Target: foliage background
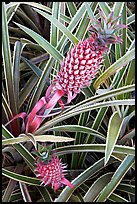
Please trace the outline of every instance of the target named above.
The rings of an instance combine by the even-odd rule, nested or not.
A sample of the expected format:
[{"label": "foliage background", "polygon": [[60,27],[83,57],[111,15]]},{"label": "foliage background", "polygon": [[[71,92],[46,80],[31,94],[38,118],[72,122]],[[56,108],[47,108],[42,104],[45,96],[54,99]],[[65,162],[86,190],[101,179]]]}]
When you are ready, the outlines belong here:
[{"label": "foliage background", "polygon": [[[41,2],[37,3],[31,2],[14,2],[6,3],[2,2],[2,68],[2,152],[3,158],[2,165],[3,169],[2,186],[3,202],[18,202],[22,201],[27,202],[93,202],[135,202],[135,169],[134,162],[135,146],[134,142],[135,130],[134,118],[135,116],[134,96],[135,70],[135,21],[134,2],[95,2]],[[22,140],[18,133],[21,121],[15,122],[14,131],[10,125],[4,126],[13,116],[24,111],[29,113],[37,101],[43,96],[52,79],[56,76],[60,63],[66,55],[66,54],[80,39],[82,40],[89,37],[88,28],[92,22],[89,18],[99,18],[98,7],[102,10],[106,16],[113,10],[115,16],[121,15],[120,22],[125,24],[129,27],[124,29],[118,34],[122,36],[123,44],[111,45],[109,53],[105,55],[103,64],[96,78],[92,81],[91,86],[86,88],[69,104],[61,114],[60,107],[56,106],[53,112],[56,114],[44,119],[42,125],[36,132],[32,138]],[[76,188],[63,187],[56,193],[49,187],[40,186],[40,181],[36,178],[34,170],[34,156],[32,152],[34,148],[33,142],[37,141],[43,144],[52,144],[57,153],[64,163],[68,163],[68,173],[67,177]],[[59,136],[66,137],[66,142],[59,140]],[[70,142],[71,138],[76,140]]]}]

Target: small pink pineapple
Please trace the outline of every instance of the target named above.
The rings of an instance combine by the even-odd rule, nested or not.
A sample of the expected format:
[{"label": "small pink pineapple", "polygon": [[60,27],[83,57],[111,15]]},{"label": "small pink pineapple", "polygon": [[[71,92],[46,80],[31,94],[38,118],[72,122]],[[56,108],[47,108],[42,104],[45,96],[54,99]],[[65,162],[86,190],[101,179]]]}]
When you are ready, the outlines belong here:
[{"label": "small pink pineapple", "polygon": [[42,182],[41,185],[44,184],[44,186],[48,185],[52,187],[53,188],[54,188],[55,193],[62,185],[66,185],[70,187],[71,188],[75,187],[65,178],[65,174],[66,170],[65,169],[66,167],[67,166],[61,163],[61,159],[58,158],[55,154],[51,154],[51,146],[47,147],[48,148],[40,146],[39,147],[39,151],[34,153],[39,157],[36,158],[36,162],[35,163],[36,167],[35,172],[36,170],[37,174],[36,176],[41,179]]}]

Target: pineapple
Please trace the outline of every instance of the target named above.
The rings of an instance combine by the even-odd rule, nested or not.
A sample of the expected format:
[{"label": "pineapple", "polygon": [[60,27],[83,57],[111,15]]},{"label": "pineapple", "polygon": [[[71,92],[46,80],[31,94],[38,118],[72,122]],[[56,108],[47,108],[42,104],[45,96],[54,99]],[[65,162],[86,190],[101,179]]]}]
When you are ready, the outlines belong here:
[{"label": "pineapple", "polygon": [[60,160],[54,152],[54,155],[51,151],[52,145],[45,147],[41,145],[38,145],[38,151],[32,152],[37,155],[36,159],[35,164],[36,165],[35,172],[37,172],[36,177],[37,177],[42,181],[41,185],[47,186],[46,185],[53,187],[51,188],[54,188],[54,192],[55,192],[61,187],[64,185],[66,185],[70,187],[70,188],[74,188],[74,187],[65,177],[65,173],[63,172],[66,172],[65,168],[67,167],[66,165],[61,163],[61,158]]},{"label": "pineapple", "polygon": [[75,45],[67,55],[65,59],[60,66],[60,70],[57,75],[55,79],[52,83],[47,90],[45,98],[47,102],[46,108],[50,108],[55,106],[56,102],[59,102],[63,109],[64,105],[62,101],[61,97],[66,94],[68,98],[66,103],[70,103],[72,99],[74,99],[81,90],[81,89],[90,85],[91,81],[96,75],[101,64],[103,56],[108,49],[108,45],[112,43],[122,43],[122,39],[115,34],[115,32],[125,27],[122,23],[121,25],[116,25],[120,17],[114,19],[112,11],[107,18],[104,16],[102,11],[100,9],[100,15],[101,19],[94,22],[94,26],[89,27],[89,32],[92,32],[89,38],[83,41],[79,41],[78,45]]}]

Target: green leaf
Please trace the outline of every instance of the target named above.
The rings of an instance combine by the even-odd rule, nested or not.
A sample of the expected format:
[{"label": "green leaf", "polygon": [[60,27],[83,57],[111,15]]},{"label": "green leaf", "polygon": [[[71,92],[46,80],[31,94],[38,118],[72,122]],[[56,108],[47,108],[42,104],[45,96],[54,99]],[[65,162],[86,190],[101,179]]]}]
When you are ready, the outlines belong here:
[{"label": "green leaf", "polygon": [[22,106],[24,102],[30,94],[31,94],[34,87],[38,81],[38,77],[36,75],[32,75],[29,80],[25,83],[24,87],[20,90],[19,97],[19,107],[21,107]]},{"label": "green leaf", "polygon": [[[123,30],[122,40],[123,38],[122,49],[121,48],[122,51],[122,55],[124,55],[126,53],[127,49],[127,28],[123,28],[122,32]],[[127,7],[125,2],[124,1],[123,11],[122,12],[122,16],[121,21],[122,19],[122,24],[127,25]]]},{"label": "green leaf", "polygon": [[[27,163],[32,171],[33,171],[34,167],[33,165],[34,163],[35,158],[34,160],[34,158],[26,148],[21,144],[14,144],[13,147],[17,150]],[[2,125],[2,134],[6,139],[10,139],[13,138],[14,140],[14,136]]]},{"label": "green leaf", "polygon": [[94,83],[94,85],[95,89],[99,89],[97,88],[104,82],[105,82],[106,79],[112,75],[118,70],[125,66],[128,63],[135,58],[135,48],[133,49],[132,50],[127,52],[125,55],[120,58],[106,70],[98,77]]},{"label": "green leaf", "polygon": [[124,143],[128,141],[129,139],[133,139],[133,138],[135,135],[135,127],[134,129],[125,135],[121,138],[122,143]]},{"label": "green leaf", "polygon": [[12,18],[16,12],[16,11],[18,8],[20,4],[21,3],[17,3],[17,4],[7,9],[6,8],[7,18],[7,23],[9,23]]},{"label": "green leaf", "polygon": [[98,112],[96,117],[92,125],[92,127],[94,130],[98,130],[101,125],[102,122],[105,116],[108,109],[109,108],[103,107],[105,108],[101,108]]},{"label": "green leaf", "polygon": [[109,200],[113,202],[130,202],[128,200],[114,193],[112,193],[109,197],[108,201]]},{"label": "green leaf", "polygon": [[[78,123],[79,127],[84,126],[82,125],[87,124],[88,119],[90,115],[90,112],[85,112],[87,113],[81,113],[79,116],[79,118]],[[79,153],[74,153],[76,154],[72,154],[71,167],[71,169],[77,169],[78,167],[78,162],[77,162],[79,158]],[[83,143],[83,139],[85,139],[81,136],[83,135],[82,132],[77,131],[75,134],[75,138],[74,145]],[[91,138],[91,141],[93,137],[94,139],[94,135],[90,135],[89,133],[89,138]],[[87,138],[87,135],[86,136]]]},{"label": "green leaf", "polygon": [[76,33],[77,38],[81,40],[84,40],[84,38],[86,34],[87,28],[88,30],[88,26],[90,22],[90,19],[89,21],[88,16],[87,11],[81,20],[81,23],[80,21],[79,26]]},{"label": "green leaf", "polygon": [[69,111],[79,107],[81,108],[81,107],[96,103],[102,101],[100,100],[105,100],[111,97],[116,96],[120,94],[126,93],[129,92],[134,91],[135,87],[134,83],[133,85],[125,86],[121,87],[117,89],[110,90],[110,91],[102,93],[103,94],[93,96],[80,102],[73,106],[74,107],[69,108],[62,113],[70,112]]},{"label": "green leaf", "polygon": [[59,53],[60,52],[56,50],[58,49],[56,49],[45,39],[40,35],[28,28],[18,23],[15,23],[16,25],[20,27],[20,28],[34,39],[38,44],[52,56],[53,56],[53,58],[57,60],[59,62],[60,62],[65,58]]},{"label": "green leaf", "polygon": [[31,140],[32,141],[33,139],[33,143],[36,147],[36,141],[45,142],[65,142],[74,141],[74,139],[72,138],[60,136],[46,135],[33,136],[32,140],[30,136],[29,138],[30,135],[25,135],[25,133],[23,137],[22,137],[7,139],[6,139],[2,141],[2,145],[12,145],[18,143],[27,141]]},{"label": "green leaf", "polygon": [[[125,81],[125,85],[127,85],[131,84],[135,82],[135,60],[133,60],[130,64],[128,70],[127,71],[127,75]],[[124,98],[129,98],[129,93],[125,94],[127,96]]]},{"label": "green leaf", "polygon": [[113,192],[120,183],[123,178],[127,172],[131,167],[134,162],[135,159],[134,156],[128,155],[126,157],[120,165],[114,174],[111,180],[105,188],[104,188],[99,197],[97,200],[97,202],[102,202],[106,201],[106,200]]},{"label": "green leaf", "polygon": [[72,18],[74,16],[77,11],[77,9],[74,2],[66,2],[66,4],[68,8],[69,12]]},{"label": "green leaf", "polygon": [[[34,7],[38,8],[47,12],[51,14],[52,13],[52,9],[44,5],[38,3],[32,2],[21,2],[21,4],[26,4],[31,6]],[[70,22],[70,18],[68,16],[61,14],[60,15],[61,19],[68,23]],[[17,2],[12,2],[8,4],[7,5],[7,9],[12,7],[13,6],[17,5]]]},{"label": "green leaf", "polygon": [[[103,107],[105,108],[100,108],[100,110],[99,110],[95,119],[92,125],[92,128],[90,129],[98,130],[100,128],[101,124],[101,123],[106,115],[106,113],[108,109],[108,107]],[[79,158],[79,162],[78,163],[80,167],[81,163],[83,167],[87,153],[81,153]],[[95,135],[91,138],[89,134],[88,134],[85,141],[83,142],[86,144],[94,143],[95,139],[96,139]],[[102,139],[104,140],[104,138],[99,138]],[[105,140],[106,142],[106,138],[105,136]]]},{"label": "green leaf", "polygon": [[117,186],[117,190],[131,194],[135,195],[135,186],[130,184],[120,183],[118,187]]},{"label": "green leaf", "polygon": [[105,158],[105,166],[106,164],[110,158],[111,154],[113,151],[115,145],[119,136],[122,126],[122,120],[119,116],[118,112],[114,112],[110,118],[108,126],[107,136],[106,143]]},{"label": "green leaf", "polygon": [[130,15],[127,19],[127,25],[129,25],[135,22],[135,14]]},{"label": "green leaf", "polygon": [[86,127],[81,125],[64,125],[60,126],[56,126],[52,128],[51,128],[47,131],[60,131],[75,132],[79,132],[88,134],[92,135],[96,137],[101,137],[99,138],[104,139],[105,137],[104,135],[97,131],[91,128]]},{"label": "green leaf", "polygon": [[34,64],[29,60],[24,57],[21,57],[21,58],[26,64],[27,65],[33,70],[38,77],[40,77],[42,73],[42,70],[41,70]]},{"label": "green leaf", "polygon": [[108,3],[104,2],[99,2],[99,5],[106,17],[108,16],[111,11],[110,6],[109,8]]},{"label": "green leaf", "polygon": [[13,114],[17,114],[17,110],[15,100],[13,81],[13,77],[12,66],[11,57],[10,48],[9,37],[8,28],[7,19],[5,6],[5,2],[2,2],[2,34],[2,52],[3,58],[4,72],[6,85],[7,99],[8,104],[9,104]]},{"label": "green leaf", "polygon": [[[57,33],[58,31],[57,27],[52,23],[51,24],[50,39],[50,43],[55,47],[56,47],[58,39]],[[57,19],[59,19],[60,9],[60,5],[61,7],[60,2],[53,2],[52,11],[52,16]]]},{"label": "green leaf", "polygon": [[108,184],[109,181],[110,183],[111,178],[113,174],[114,173],[109,172],[111,173],[107,173],[98,178],[92,185],[87,192],[84,197],[84,202],[95,202],[95,200],[98,196],[100,192],[101,191],[102,191],[104,187]]},{"label": "green leaf", "polygon": [[129,100],[118,100],[106,102],[102,102],[95,104],[94,104],[84,107],[78,109],[78,108],[61,115],[56,117],[53,119],[49,121],[40,128],[34,133],[37,134],[43,134],[48,129],[52,126],[58,123],[59,122],[63,121],[68,118],[72,117],[81,113],[96,109],[104,107],[120,105],[135,105],[135,100],[131,99],[127,99]]},{"label": "green leaf", "polygon": [[43,201],[48,202],[53,202],[52,198],[50,194],[47,189],[43,186],[37,186],[37,188],[41,195],[43,199]]},{"label": "green leaf", "polygon": [[94,24],[95,19],[96,20],[93,12],[91,8],[90,7],[88,2],[84,2],[86,9],[91,20],[91,24],[95,25]]},{"label": "green leaf", "polygon": [[[79,145],[70,145],[62,147],[59,147],[54,150],[58,153],[56,154],[60,155],[67,154],[77,152],[105,152],[106,145],[104,144],[81,144]],[[124,154],[135,155],[135,149],[136,148],[127,146],[119,145],[115,145],[113,152],[116,153]]]},{"label": "green leaf", "polygon": [[[14,189],[17,183],[17,181],[10,179],[10,181],[9,181],[7,186],[5,190],[2,198],[2,202],[9,202]],[[16,166],[14,171],[17,173],[21,173],[24,167],[24,164],[22,164],[18,163],[17,166]]]},{"label": "green leaf", "polygon": [[13,71],[12,75],[14,76],[14,88],[15,98],[17,109],[17,113],[19,109],[19,90],[20,74],[20,69],[19,71],[20,61],[21,55],[23,48],[26,45],[21,43],[22,42],[17,41],[15,44],[14,48],[13,61]]},{"label": "green leaf", "polygon": [[23,200],[26,202],[32,202],[32,200],[29,193],[28,189],[25,183],[19,182],[20,189],[23,197]]},{"label": "green leaf", "polygon": [[[116,153],[112,153],[112,156],[116,159],[121,162],[122,161],[125,159],[126,155],[125,154],[121,154],[114,152]],[[133,164],[132,167],[135,171],[135,164]]]},{"label": "green leaf", "polygon": [[[36,65],[37,64],[41,63],[45,63],[49,58],[49,57],[48,53],[43,53],[45,54],[40,54],[40,55],[30,59],[29,61]],[[27,70],[28,66],[27,67],[26,63],[22,62],[21,64],[20,62],[20,70],[22,71]],[[27,47],[27,42],[26,45]]]},{"label": "green leaf", "polygon": [[9,106],[5,97],[3,93],[2,94],[2,106],[7,117],[8,122],[10,119],[11,118],[13,117],[12,112]]},{"label": "green leaf", "polygon": [[118,17],[122,12],[125,2],[115,2],[113,8],[114,13],[114,17]]},{"label": "green leaf", "polygon": [[79,40],[70,32],[68,28],[67,28],[55,18],[52,16],[40,10],[36,9],[33,9],[36,11],[44,17],[50,21],[52,22],[50,23],[52,23],[59,29],[60,29],[61,32],[66,35],[71,42],[74,43],[78,44],[78,42]]},{"label": "green leaf", "polygon": [[[81,40],[84,40],[85,36],[87,32],[88,27],[90,22],[90,19],[88,17],[88,12],[85,11],[85,13],[82,18],[80,23],[79,24],[79,25],[76,32],[76,37]],[[88,10],[89,8],[91,13],[93,13],[95,11],[97,4],[97,2],[94,2],[94,3],[90,5],[89,3],[88,6]],[[86,8],[86,4],[82,4],[85,5],[85,9]],[[93,8],[93,12],[92,11]]]},{"label": "green leaf", "polygon": [[19,11],[19,8],[16,12],[18,16],[16,16],[16,21],[21,24],[24,25],[23,21],[24,22],[25,22],[26,27],[27,26],[37,33],[41,35],[41,33],[38,27],[35,22],[36,21],[31,20],[31,19],[27,14],[26,12],[22,12],[21,8]]},{"label": "green leaf", "polygon": [[39,179],[26,176],[15,173],[10,171],[3,168],[2,170],[2,174],[7,177],[16,181],[22,182],[28,184],[38,186],[40,186],[40,180]]}]

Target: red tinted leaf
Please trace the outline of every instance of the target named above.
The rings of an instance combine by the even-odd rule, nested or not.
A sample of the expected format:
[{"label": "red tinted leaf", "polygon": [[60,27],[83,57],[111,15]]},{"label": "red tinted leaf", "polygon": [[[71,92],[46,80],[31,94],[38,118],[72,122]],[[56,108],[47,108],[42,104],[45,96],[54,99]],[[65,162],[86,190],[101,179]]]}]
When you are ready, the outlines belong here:
[{"label": "red tinted leaf", "polygon": [[54,107],[59,100],[65,93],[63,90],[58,90],[53,96],[50,100],[46,105],[47,110],[48,109],[53,106]]},{"label": "red tinted leaf", "polygon": [[70,187],[70,188],[74,188],[74,187],[65,177],[61,180],[61,184],[62,183]]},{"label": "red tinted leaf", "polygon": [[45,97],[42,97],[36,104],[30,113],[28,117],[28,119],[26,127],[26,132],[30,132],[31,133],[35,131],[37,126],[37,128],[38,128],[41,122],[42,118],[38,118],[37,119],[36,114],[40,109],[44,108],[43,107],[46,103]]},{"label": "red tinted leaf", "polygon": [[60,99],[59,98],[58,102],[62,109],[63,111],[64,107],[64,104],[62,100]]},{"label": "red tinted leaf", "polygon": [[37,130],[40,125],[41,124],[42,118],[36,116],[31,123],[29,123],[28,127],[26,129],[26,133],[33,133]]},{"label": "red tinted leaf", "polygon": [[5,124],[5,126],[6,126],[14,120],[19,118],[23,119],[24,122],[24,118],[28,115],[24,112],[23,112],[21,113],[20,113],[13,117],[10,121]]},{"label": "red tinted leaf", "polygon": [[47,88],[45,96],[47,100],[49,97],[50,97],[51,93],[53,90],[54,85],[52,84]]}]

